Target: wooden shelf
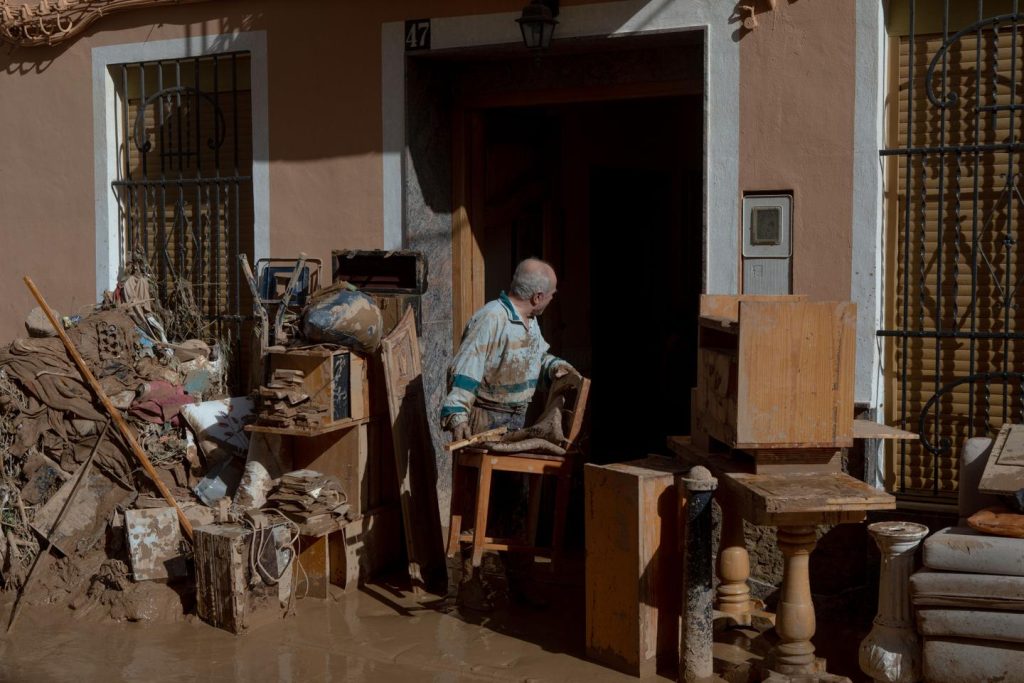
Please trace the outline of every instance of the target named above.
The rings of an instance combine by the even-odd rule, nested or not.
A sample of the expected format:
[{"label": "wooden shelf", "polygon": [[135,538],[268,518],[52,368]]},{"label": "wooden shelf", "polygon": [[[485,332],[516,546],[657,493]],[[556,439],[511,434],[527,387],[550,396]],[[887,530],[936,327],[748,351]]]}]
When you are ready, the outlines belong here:
[{"label": "wooden shelf", "polygon": [[867,420],[854,419],[853,424],[853,437],[856,439],[879,439],[902,440],[915,440],[919,439],[919,435],[915,433],[907,431],[894,427]]},{"label": "wooden shelf", "polygon": [[324,426],[313,428],[287,427],[276,427],[256,424],[244,426],[245,432],[254,432],[284,435],[313,437],[370,423],[370,416],[358,419],[341,420]]}]

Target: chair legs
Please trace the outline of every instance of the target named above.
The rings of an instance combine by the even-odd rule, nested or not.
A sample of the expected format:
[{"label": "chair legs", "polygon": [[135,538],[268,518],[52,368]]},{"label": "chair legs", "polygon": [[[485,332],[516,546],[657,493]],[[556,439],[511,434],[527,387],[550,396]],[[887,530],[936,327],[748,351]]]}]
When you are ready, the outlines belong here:
[{"label": "chair legs", "polygon": [[475,569],[481,567],[486,537],[486,528],[491,489],[492,469],[489,459],[485,457],[481,460],[479,471],[473,540],[472,565]]},{"label": "chair legs", "polygon": [[[487,548],[487,523],[494,468],[488,457],[483,457],[477,468],[477,479],[472,537],[472,567],[481,567],[484,552]],[[466,503],[470,500],[470,466],[460,466],[457,461],[453,465],[451,512],[446,552],[449,559],[460,552],[461,543],[470,535],[463,533],[464,517],[468,512]],[[571,485],[571,469],[565,466],[561,470],[547,471],[547,475],[556,475],[557,481],[551,543],[552,562],[556,563],[563,547],[566,521]],[[526,548],[536,548],[545,475],[538,472],[525,474],[529,486],[528,511],[525,544]],[[514,542],[501,539],[497,541],[502,544]]]}]

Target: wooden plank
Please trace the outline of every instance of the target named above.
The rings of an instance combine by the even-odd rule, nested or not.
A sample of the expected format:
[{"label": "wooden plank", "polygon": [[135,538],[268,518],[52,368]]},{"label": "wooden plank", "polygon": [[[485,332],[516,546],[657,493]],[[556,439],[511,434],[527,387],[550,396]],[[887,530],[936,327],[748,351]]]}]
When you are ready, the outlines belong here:
[{"label": "wooden plank", "polygon": [[659,658],[664,662],[676,662],[679,629],[681,564],[678,555],[675,474],[687,470],[686,466],[667,458],[651,457],[641,460],[604,466],[589,464],[584,467],[587,553],[586,574],[586,648],[588,657],[630,674],[644,676],[652,674]]},{"label": "wooden plank", "polygon": [[745,301],[739,303],[740,318],[739,369],[737,393],[736,442],[752,448],[753,444],[830,445],[839,447],[852,445],[853,396],[856,329],[856,305],[850,302],[806,302],[788,303]]},{"label": "wooden plank", "polygon": [[868,420],[855,419],[853,422],[853,437],[856,439],[875,439],[898,440],[916,440],[920,438],[918,434],[887,425]]},{"label": "wooden plank", "polygon": [[979,492],[991,494],[1013,494],[1024,487],[1024,425],[1003,424],[995,440],[978,487]]},{"label": "wooden plank", "polygon": [[312,437],[319,436],[367,424],[371,421],[369,417],[358,419],[341,420],[333,423],[313,428],[287,427],[276,427],[265,425],[247,425],[244,429],[248,432],[254,432],[292,436]]},{"label": "wooden plank", "polygon": [[296,589],[298,597],[326,599],[328,595],[330,581],[329,536],[311,537],[299,536],[299,561],[301,569],[298,575],[298,582]]},{"label": "wooden plank", "polygon": [[735,322],[739,320],[739,305],[740,301],[749,302],[798,302],[807,300],[807,295],[726,295],[702,294],[700,300],[699,315]]},{"label": "wooden plank", "polygon": [[444,590],[447,584],[446,562],[437,497],[437,476],[435,456],[429,434],[423,390],[420,353],[411,307],[396,328],[382,340],[382,353],[387,386],[388,400],[408,557],[410,578],[417,593]]}]

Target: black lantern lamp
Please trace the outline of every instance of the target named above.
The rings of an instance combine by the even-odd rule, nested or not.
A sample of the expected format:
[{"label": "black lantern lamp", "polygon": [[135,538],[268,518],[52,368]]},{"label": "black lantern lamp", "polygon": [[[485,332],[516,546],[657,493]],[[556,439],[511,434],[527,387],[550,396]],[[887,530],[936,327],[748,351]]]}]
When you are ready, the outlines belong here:
[{"label": "black lantern lamp", "polygon": [[533,0],[523,8],[521,17],[516,20],[520,27],[524,43],[529,49],[545,49],[549,47],[554,30],[558,23],[557,18],[559,11],[559,0]]}]

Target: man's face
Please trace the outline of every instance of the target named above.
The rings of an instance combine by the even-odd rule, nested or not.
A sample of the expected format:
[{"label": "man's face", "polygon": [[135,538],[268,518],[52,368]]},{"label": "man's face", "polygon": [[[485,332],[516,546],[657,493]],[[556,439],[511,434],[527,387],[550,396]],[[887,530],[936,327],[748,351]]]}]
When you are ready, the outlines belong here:
[{"label": "man's face", "polygon": [[542,294],[535,294],[533,298],[534,312],[534,316],[538,316],[542,314],[552,300],[557,291],[557,278],[552,274],[551,277],[552,287],[549,292]]}]

